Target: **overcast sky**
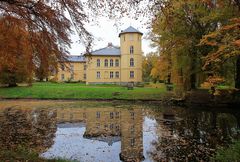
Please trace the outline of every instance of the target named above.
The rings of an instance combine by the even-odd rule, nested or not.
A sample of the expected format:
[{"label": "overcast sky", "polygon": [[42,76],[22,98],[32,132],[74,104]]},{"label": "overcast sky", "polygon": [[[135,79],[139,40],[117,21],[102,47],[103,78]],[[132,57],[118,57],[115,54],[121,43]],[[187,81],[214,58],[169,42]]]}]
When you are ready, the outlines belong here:
[{"label": "overcast sky", "polygon": [[[121,31],[122,30],[124,30],[130,26],[130,25],[137,29],[143,33],[142,48],[143,51],[145,55],[150,52],[155,50],[154,49],[150,47],[150,45],[151,41],[146,39],[145,38],[148,32],[147,26],[142,22],[133,19],[127,18],[123,18],[119,21],[117,26],[116,26],[114,21],[104,17],[99,17],[98,20],[99,24],[97,25],[93,23],[86,24],[86,28],[92,33],[95,38],[94,41],[93,50],[106,47],[109,42],[113,42],[113,45],[120,46],[120,41],[118,35]],[[81,45],[78,41],[79,39],[77,35],[72,35],[72,42],[71,49],[69,50],[71,55],[78,55],[82,53],[84,53],[85,49],[83,45]]]}]

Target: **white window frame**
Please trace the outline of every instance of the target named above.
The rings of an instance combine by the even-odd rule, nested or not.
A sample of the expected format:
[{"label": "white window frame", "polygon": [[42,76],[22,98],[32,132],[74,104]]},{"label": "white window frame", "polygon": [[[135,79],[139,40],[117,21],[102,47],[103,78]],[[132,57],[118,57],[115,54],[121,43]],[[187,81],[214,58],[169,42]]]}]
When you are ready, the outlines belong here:
[{"label": "white window frame", "polygon": [[97,67],[100,67],[101,66],[101,62],[100,59],[97,59]]},{"label": "white window frame", "polygon": [[130,58],[130,67],[134,67],[134,58]]},{"label": "white window frame", "polygon": [[108,59],[105,59],[104,62],[104,66],[107,67],[108,67]]},{"label": "white window frame", "polygon": [[115,62],[115,67],[119,67],[119,59],[116,59]]},{"label": "white window frame", "polygon": [[111,79],[114,78],[114,72],[111,71],[110,73],[110,77]]},{"label": "white window frame", "polygon": [[119,71],[116,71],[115,74],[115,78],[119,78],[120,74]]},{"label": "white window frame", "polygon": [[130,78],[134,78],[135,76],[134,71],[130,71]]},{"label": "white window frame", "polygon": [[130,54],[134,54],[134,46],[131,45],[129,49]]},{"label": "white window frame", "polygon": [[113,67],[114,64],[113,59],[110,59],[110,67]]},{"label": "white window frame", "polygon": [[100,71],[97,71],[97,79],[100,79],[101,77]]}]

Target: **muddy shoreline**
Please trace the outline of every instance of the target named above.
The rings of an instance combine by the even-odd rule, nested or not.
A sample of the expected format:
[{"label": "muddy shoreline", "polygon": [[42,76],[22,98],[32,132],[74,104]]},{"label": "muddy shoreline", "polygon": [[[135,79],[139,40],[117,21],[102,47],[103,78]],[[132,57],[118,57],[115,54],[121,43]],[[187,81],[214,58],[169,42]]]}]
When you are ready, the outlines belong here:
[{"label": "muddy shoreline", "polygon": [[155,104],[172,106],[191,107],[215,107],[223,108],[221,107],[228,108],[239,108],[240,104],[240,102],[239,100],[233,101],[229,101],[217,99],[203,100],[200,98],[197,100],[192,99],[195,98],[192,96],[188,97],[184,99],[175,98],[163,99],[155,100],[157,99],[105,99],[97,98],[91,99],[71,98],[18,98],[20,97],[12,98],[0,98],[0,101],[62,101],[60,102],[69,101],[88,101],[107,102],[123,102],[138,103],[151,104]]}]

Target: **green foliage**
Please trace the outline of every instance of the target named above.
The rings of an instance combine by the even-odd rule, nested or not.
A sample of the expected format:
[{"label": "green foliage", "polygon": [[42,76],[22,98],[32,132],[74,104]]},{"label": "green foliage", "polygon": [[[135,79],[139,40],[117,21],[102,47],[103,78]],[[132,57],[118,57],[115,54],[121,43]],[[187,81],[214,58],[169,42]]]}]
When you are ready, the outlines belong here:
[{"label": "green foliage", "polygon": [[156,53],[151,53],[147,54],[144,58],[143,56],[143,61],[142,65],[143,69],[143,79],[145,82],[157,80],[159,79],[155,76],[151,75],[153,69],[156,65],[159,59],[159,55]]},{"label": "green foliage", "polygon": [[240,140],[233,143],[233,144],[228,147],[230,148],[222,148],[218,149],[214,158],[212,158],[212,161],[221,162],[238,162],[240,159]]},{"label": "green foliage", "polygon": [[[175,0],[171,1],[166,1],[159,12],[152,24],[153,32],[156,36],[152,39],[160,48],[161,55],[170,58],[169,65],[171,68],[171,74],[173,82],[176,82],[180,70],[183,76],[184,86],[186,90],[190,85],[192,87],[200,85],[203,80],[197,81],[197,78],[206,78],[206,77],[202,68],[205,60],[201,59],[207,56],[211,51],[216,50],[216,48],[208,45],[199,46],[202,42],[202,37],[212,32],[213,33],[204,39],[211,38],[216,36],[216,31],[219,27],[228,23],[229,19],[237,16],[239,12],[237,8],[236,1],[225,0],[213,2],[214,1],[184,0]],[[240,44],[240,42],[236,41],[232,42],[231,31],[222,36],[225,37],[223,44],[228,45]],[[228,78],[234,75],[229,75],[229,70],[232,66],[229,61],[227,66],[226,64],[224,72]],[[232,31],[232,34],[239,38],[239,26],[236,32]],[[212,61],[218,61],[213,56]],[[163,64],[159,64],[159,66],[167,66]],[[232,84],[231,78],[228,83]],[[227,52],[229,48],[223,49]],[[236,54],[236,50],[235,52],[230,55]],[[216,37],[217,40],[220,37]]]}]

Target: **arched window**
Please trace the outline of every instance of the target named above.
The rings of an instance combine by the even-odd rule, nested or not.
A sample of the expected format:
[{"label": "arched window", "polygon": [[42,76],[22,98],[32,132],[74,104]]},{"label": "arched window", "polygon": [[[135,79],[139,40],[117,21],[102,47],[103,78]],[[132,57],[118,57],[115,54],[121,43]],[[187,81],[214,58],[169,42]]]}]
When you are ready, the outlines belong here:
[{"label": "arched window", "polygon": [[133,54],[134,52],[134,47],[132,46],[130,46],[130,54]]},{"label": "arched window", "polygon": [[119,65],[119,60],[117,58],[115,61],[115,66],[118,67]]},{"label": "arched window", "polygon": [[97,59],[97,67],[100,67],[100,59]]},{"label": "arched window", "polygon": [[134,65],[134,59],[132,58],[130,58],[130,66],[133,67]]},{"label": "arched window", "polygon": [[108,60],[106,58],[104,62],[105,67],[108,67]]},{"label": "arched window", "polygon": [[113,59],[110,59],[110,67],[113,67]]}]

